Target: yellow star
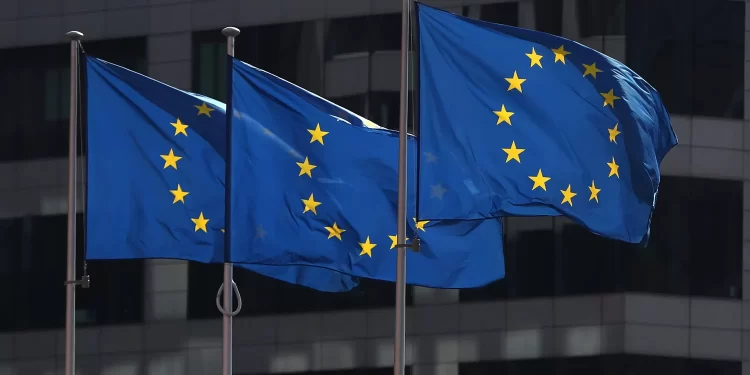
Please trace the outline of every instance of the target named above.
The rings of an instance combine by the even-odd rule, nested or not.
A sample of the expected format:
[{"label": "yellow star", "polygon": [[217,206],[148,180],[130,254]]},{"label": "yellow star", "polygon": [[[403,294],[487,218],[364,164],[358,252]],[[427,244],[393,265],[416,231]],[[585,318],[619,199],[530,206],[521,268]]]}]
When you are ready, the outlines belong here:
[{"label": "yellow star", "polygon": [[544,190],[546,191],[546,182],[550,180],[552,178],[543,176],[541,169],[539,169],[538,174],[535,176],[528,176],[534,183],[533,188],[532,186],[532,191],[537,188],[540,187]]},{"label": "yellow star", "polygon": [[214,109],[207,106],[205,102],[204,102],[199,106],[193,106],[196,107],[198,110],[198,116],[202,115],[200,114],[205,114],[206,116],[211,117],[210,112],[213,111],[214,111]]},{"label": "yellow star", "polygon": [[178,160],[182,159],[182,157],[176,156],[174,154],[173,149],[170,149],[169,154],[165,155],[159,155],[165,160],[164,169],[165,169],[170,166],[171,166],[175,169],[177,169],[177,164],[176,164]]},{"label": "yellow star", "polygon": [[512,89],[516,89],[520,92],[522,92],[522,89],[521,84],[527,80],[519,78],[516,71],[514,71],[514,73],[513,77],[509,78],[504,78],[509,82],[509,86],[508,91],[511,91]]},{"label": "yellow star", "polygon": [[596,74],[602,72],[602,70],[599,70],[596,66],[595,62],[590,65],[585,64],[581,64],[585,67],[585,71],[582,77],[586,77],[587,75],[591,75],[594,79],[596,78]]},{"label": "yellow star", "polygon": [[318,206],[322,203],[316,202],[312,193],[308,199],[302,199],[303,204],[304,203],[305,207],[303,213],[310,211],[311,211],[316,215],[317,215],[316,208]]},{"label": "yellow star", "polygon": [[301,163],[299,162],[295,163],[300,167],[299,177],[305,174],[312,178],[311,172],[316,166],[309,163],[309,161],[307,157],[305,157],[305,161]]},{"label": "yellow star", "polygon": [[308,129],[308,131],[312,136],[310,143],[317,141],[321,144],[324,144],[323,139],[323,137],[329,133],[329,132],[322,131],[319,124],[317,124],[315,129]]},{"label": "yellow star", "polygon": [[342,239],[341,234],[347,230],[342,229],[338,227],[336,222],[334,222],[332,226],[328,227],[325,227],[326,231],[327,229],[329,233],[328,239],[330,239],[334,237],[338,238],[341,242]]},{"label": "yellow star", "polygon": [[359,255],[361,256],[366,254],[371,257],[372,257],[372,249],[377,245],[375,244],[370,242],[370,240],[369,235],[364,243],[359,243],[362,249]]},{"label": "yellow star", "polygon": [[531,62],[530,68],[531,67],[535,66],[533,65],[537,65],[541,68],[542,68],[541,61],[542,55],[538,55],[535,51],[535,50],[532,46],[532,51],[529,55],[527,52],[526,56],[530,58]]},{"label": "yellow star", "polygon": [[613,158],[611,163],[608,162],[607,164],[610,168],[610,172],[608,176],[609,177],[613,176],[611,175],[616,175],[619,179],[619,167],[616,163],[614,157]]},{"label": "yellow star", "polygon": [[515,160],[520,163],[520,154],[526,150],[522,149],[516,148],[515,142],[513,140],[511,147],[512,148],[503,148],[502,150],[507,153],[506,163],[507,163],[512,160]]},{"label": "yellow star", "polygon": [[609,134],[609,138],[610,142],[616,143],[616,136],[622,133],[618,130],[618,124],[615,124],[614,128],[610,129],[608,129]]},{"label": "yellow star", "polygon": [[509,126],[510,124],[511,126],[511,116],[514,115],[514,112],[505,111],[507,110],[503,104],[500,111],[494,111],[494,112],[498,117],[498,119],[496,125],[498,125],[504,122],[507,122]]},{"label": "yellow star", "polygon": [[598,193],[602,190],[598,188],[595,185],[594,181],[592,179],[592,185],[590,186],[589,187],[591,193],[589,201],[594,200],[598,203]]},{"label": "yellow star", "polygon": [[613,90],[612,88],[609,92],[605,93],[600,93],[604,98],[604,102],[603,107],[605,107],[609,104],[613,109],[614,107],[614,101],[622,98],[619,97],[614,95]]},{"label": "yellow star", "polygon": [[[389,250],[395,248],[397,244],[397,235],[394,235],[390,236],[390,235],[388,236],[391,241],[392,242],[390,247]],[[409,241],[409,238],[406,238],[406,241]]]},{"label": "yellow star", "polygon": [[561,203],[562,204],[563,204],[567,202],[572,208],[572,198],[578,194],[571,191],[571,187],[570,183],[566,190],[560,190],[564,197]]},{"label": "yellow star", "polygon": [[179,183],[176,190],[170,190],[170,192],[174,195],[174,199],[173,204],[178,203],[176,202],[180,201],[184,204],[185,203],[184,198],[185,196],[189,194],[189,192],[183,191]]},{"label": "yellow star", "polygon": [[424,232],[426,231],[424,226],[430,222],[430,221],[425,220],[417,222],[416,218],[413,218],[415,225],[416,228],[423,231]]},{"label": "yellow star", "polygon": [[197,230],[202,230],[207,233],[207,230],[206,225],[209,221],[209,219],[205,219],[203,213],[201,212],[198,218],[191,218],[192,222],[195,223],[195,232],[199,231]]},{"label": "yellow star", "polygon": [[564,50],[564,45],[561,45],[560,47],[556,49],[552,49],[555,55],[555,62],[561,61],[564,65],[565,63],[565,56],[569,54],[571,54],[571,52],[567,51]]},{"label": "yellow star", "polygon": [[182,121],[178,118],[176,123],[171,123],[172,126],[175,127],[175,136],[179,134],[183,134],[187,137],[187,134],[185,130],[189,126],[180,122]]}]

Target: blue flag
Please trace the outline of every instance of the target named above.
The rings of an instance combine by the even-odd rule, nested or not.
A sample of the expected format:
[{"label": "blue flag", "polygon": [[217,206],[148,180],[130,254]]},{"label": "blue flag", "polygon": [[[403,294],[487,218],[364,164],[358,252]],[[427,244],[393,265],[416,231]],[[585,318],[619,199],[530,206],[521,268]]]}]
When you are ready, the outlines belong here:
[{"label": "blue flag", "polygon": [[418,3],[420,91],[420,216],[429,219],[477,219],[507,215],[536,216],[566,215],[597,234],[633,243],[646,242],[660,179],[659,163],[677,142],[666,110],[657,92],[644,80],[620,62],[576,42],[544,33],[469,19]]},{"label": "blue flag", "polygon": [[[396,245],[398,133],[384,129],[340,107],[273,75],[234,59],[232,63],[232,115],[229,172],[229,242],[231,246],[231,260],[236,262],[286,265],[291,264],[317,266],[360,277],[394,281],[396,269]],[[431,287],[458,288],[481,286],[504,276],[501,224],[499,220],[451,223],[416,220],[414,189],[410,189],[409,239],[417,233],[422,242],[421,252],[407,252],[407,283]],[[410,160],[415,160],[416,140],[410,136]],[[409,165],[410,176],[414,177],[416,163]],[[412,178],[411,188],[417,179]]]},{"label": "blue flag", "polygon": [[[203,96],[179,90],[129,70],[92,57],[86,57],[86,111],[88,130],[86,233],[87,259],[144,259],[167,258],[212,263],[224,263],[224,233],[226,130],[226,120],[224,104]],[[326,291],[347,291],[358,284],[351,276],[321,268],[300,266],[280,267],[273,265],[255,264],[240,266],[270,277]]]}]

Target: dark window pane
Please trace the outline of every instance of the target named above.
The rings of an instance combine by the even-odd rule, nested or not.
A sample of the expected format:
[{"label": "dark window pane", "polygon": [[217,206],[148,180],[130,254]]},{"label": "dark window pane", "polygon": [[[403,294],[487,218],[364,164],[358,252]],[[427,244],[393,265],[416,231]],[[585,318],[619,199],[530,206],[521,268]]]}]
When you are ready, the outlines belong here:
[{"label": "dark window pane", "polygon": [[193,86],[193,91],[221,101],[225,101],[227,94],[226,86],[227,78],[226,55],[226,43],[219,40],[213,41],[199,41],[196,42],[196,49],[194,53],[197,55],[194,60],[198,69],[194,69],[197,80]]},{"label": "dark window pane", "polygon": [[583,37],[613,35],[625,35],[625,20],[626,0],[579,0],[577,2],[581,36]]},{"label": "dark window pane", "polygon": [[479,19],[485,21],[514,26],[518,25],[518,2],[502,2],[504,3],[488,4],[481,5]]},{"label": "dark window pane", "polygon": [[478,5],[464,6],[462,12],[464,16],[490,22],[503,24],[513,26],[518,26],[518,2],[503,2],[499,3]]},{"label": "dark window pane", "polygon": [[690,208],[688,225],[679,232],[671,232],[674,237],[679,233],[686,234],[690,241],[690,295],[740,298],[742,281],[742,241],[743,199],[742,182],[704,179],[692,179],[684,178],[681,183],[690,184],[689,193],[683,196],[682,203]]},{"label": "dark window pane", "polygon": [[369,16],[370,22],[369,32],[370,36],[370,51],[401,51],[401,36],[402,18],[399,12],[394,14],[386,14]]},{"label": "dark window pane", "polygon": [[18,309],[15,305],[16,301],[18,289],[15,287],[17,282],[17,274],[16,259],[23,243],[23,224],[21,219],[4,219],[0,221],[0,295],[4,296],[6,308],[0,308],[0,331],[9,331],[14,329]]},{"label": "dark window pane", "polygon": [[632,291],[679,294],[684,295],[689,294],[689,289],[690,239],[685,233],[685,229],[691,219],[689,203],[685,201],[688,197],[691,184],[687,183],[681,178],[674,178],[664,177],[661,182],[659,195],[652,219],[651,230],[651,237],[647,248],[640,248],[632,246],[626,252],[627,266],[626,274],[627,280],[627,290]]},{"label": "dark window pane", "polygon": [[[668,0],[662,1],[632,0],[627,2],[627,23],[626,53],[628,65],[641,75],[659,91],[669,111],[673,113],[739,118],[743,118],[744,79],[744,3],[725,0]],[[722,79],[716,79],[716,72],[721,72]]]},{"label": "dark window pane", "polygon": [[717,375],[741,375],[741,361],[706,360],[625,354],[584,357],[543,358],[528,360],[491,361],[459,364],[459,375],[522,375],[533,374],[556,375],[650,375],[677,374],[702,375],[706,374]]},{"label": "dark window pane", "polygon": [[562,232],[562,249],[561,260],[563,279],[561,291],[563,295],[589,294],[622,291],[621,278],[622,272],[620,271],[621,263],[618,258],[623,251],[624,243],[606,238],[592,233],[580,226],[572,224],[564,226]]},{"label": "dark window pane", "polygon": [[[509,243],[510,252],[508,262],[513,265],[513,269],[506,271],[509,277],[509,291],[510,297],[539,297],[550,296],[554,294],[555,277],[554,234],[551,228],[546,230],[534,230],[518,232],[515,243]],[[512,231],[514,221],[510,218],[507,226]]]},{"label": "dark window pane", "polygon": [[627,290],[637,291],[732,298],[740,298],[742,274],[742,211],[743,201],[742,182],[735,181],[680,177],[664,177],[662,182],[652,225],[652,237],[646,249],[631,248],[628,253]]},{"label": "dark window pane", "polygon": [[556,35],[562,35],[562,14],[563,8],[562,6],[563,0],[536,0],[534,3],[535,28],[536,30]]},{"label": "dark window pane", "polygon": [[[29,47],[0,50],[0,70],[4,87],[0,95],[0,100],[14,111],[4,111],[0,118],[0,161],[6,161],[66,156],[68,146],[69,90],[69,45],[53,45],[51,46]],[[85,50],[89,54],[136,71],[144,72],[146,67],[146,45],[145,38],[137,38],[89,42],[85,43]]]},{"label": "dark window pane", "polygon": [[[50,216],[36,216],[0,221],[0,291],[11,307],[0,311],[0,331],[61,328],[64,324],[66,264],[67,254],[67,217],[63,215]],[[78,289],[76,299],[76,320],[78,325],[130,323],[143,321],[143,261],[118,261],[88,264],[92,281],[90,289]],[[85,238],[82,215],[78,215],[77,240],[78,277],[82,274]]]},{"label": "dark window pane", "polygon": [[370,28],[369,17],[365,16],[359,17],[331,19],[327,21],[325,51],[325,60],[331,60],[335,56],[363,52],[370,52]]}]

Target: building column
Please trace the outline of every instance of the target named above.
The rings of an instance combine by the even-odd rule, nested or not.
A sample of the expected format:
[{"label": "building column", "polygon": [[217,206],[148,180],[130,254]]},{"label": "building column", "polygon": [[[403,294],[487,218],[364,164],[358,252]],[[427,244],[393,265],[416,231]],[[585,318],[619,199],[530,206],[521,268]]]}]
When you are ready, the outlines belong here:
[{"label": "building column", "polygon": [[744,179],[743,210],[743,252],[742,257],[743,261],[742,294],[743,298],[742,307],[742,337],[741,346],[743,363],[742,366],[742,374],[750,374],[750,21],[750,1],[747,1],[745,8],[746,15],[745,30],[744,101],[744,122],[742,131],[743,135],[743,175]]},{"label": "building column", "polygon": [[535,20],[535,0],[521,0],[519,3],[519,12],[518,16],[519,22],[519,27],[534,30],[536,29]]},{"label": "building column", "polygon": [[562,21],[563,19],[562,32],[562,36],[568,39],[576,41],[580,40],[579,23],[577,9],[577,0],[563,0]]}]

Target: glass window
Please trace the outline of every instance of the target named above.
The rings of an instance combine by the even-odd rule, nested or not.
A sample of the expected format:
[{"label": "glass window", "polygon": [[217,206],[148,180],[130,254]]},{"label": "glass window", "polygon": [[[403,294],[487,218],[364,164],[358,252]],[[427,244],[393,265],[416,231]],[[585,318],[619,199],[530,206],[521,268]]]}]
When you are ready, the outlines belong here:
[{"label": "glass window", "polygon": [[[325,48],[326,80],[325,96],[334,102],[382,126],[392,129],[398,129],[399,104],[400,60],[398,54],[382,54],[386,51],[401,51],[401,14],[387,14],[326,20]],[[372,87],[383,82],[388,82],[388,87]]]},{"label": "glass window", "polygon": [[[29,47],[0,50],[0,74],[4,87],[0,94],[0,99],[10,111],[3,111],[0,115],[0,162],[7,161],[67,156],[69,105],[69,45],[53,45],[51,46]],[[83,43],[85,51],[89,54],[140,72],[145,72],[146,64],[146,45],[145,38],[136,38],[87,42]]]},{"label": "glass window", "polygon": [[563,295],[591,294],[623,291],[622,278],[622,262],[620,258],[623,253],[623,248],[628,244],[596,235],[580,226],[572,224],[562,226],[562,250],[559,261],[561,265],[562,277],[562,282],[559,288],[559,293]]},{"label": "glass window", "polygon": [[723,375],[739,375],[741,371],[741,361],[707,360],[650,356],[625,354],[626,355],[607,355],[587,357],[576,357],[546,358],[527,360],[489,361],[459,364],[459,375],[493,375],[498,374],[517,375],[534,374],[557,375],[597,375],[601,374],[616,375],[644,375],[683,374],[696,375],[700,374]]},{"label": "glass window", "polygon": [[[0,331],[61,328],[64,324],[65,291],[63,286],[66,276],[67,219],[65,215],[39,216],[0,220],[0,293],[8,299],[10,308],[0,309]],[[108,262],[90,262],[88,266],[92,280],[90,289],[77,289],[77,305],[76,316],[77,324],[111,324],[140,322],[143,318],[143,261],[112,261]],[[78,215],[77,253],[79,278],[82,273],[85,239],[82,215]]]},{"label": "glass window", "polygon": [[578,0],[577,5],[580,27],[580,33],[582,37],[614,35],[625,35],[625,0]]},{"label": "glass window", "polygon": [[518,2],[502,2],[504,3],[486,4],[480,5],[480,14],[477,18],[481,20],[496,23],[514,26],[518,25]]},{"label": "glass window", "polygon": [[[227,79],[226,52],[226,41],[222,42],[219,38],[210,38],[215,40],[197,41],[195,44],[194,54],[197,55],[194,60],[201,69],[194,69],[194,91],[212,98],[225,102],[227,95]],[[203,34],[196,34],[196,36],[203,36]]]},{"label": "glass window", "polygon": [[556,35],[562,35],[562,24],[563,0],[534,0],[534,6],[535,26],[536,30]]},{"label": "glass window", "polygon": [[477,5],[464,6],[462,12],[464,16],[490,22],[503,24],[513,26],[518,26],[518,2],[502,2],[500,3],[496,3]]},{"label": "glass window", "polygon": [[[744,27],[745,3],[726,0],[668,0],[655,2],[647,0],[632,0],[627,2],[627,28],[626,53],[628,65],[641,75],[659,91],[669,111],[673,113],[736,118],[744,118]],[[722,79],[716,79],[717,72],[721,72]]]},{"label": "glass window", "polygon": [[646,249],[632,248],[628,252],[627,290],[731,298],[741,298],[742,265],[742,211],[743,201],[742,182],[736,181],[680,177],[664,177],[653,218],[651,239]]}]

